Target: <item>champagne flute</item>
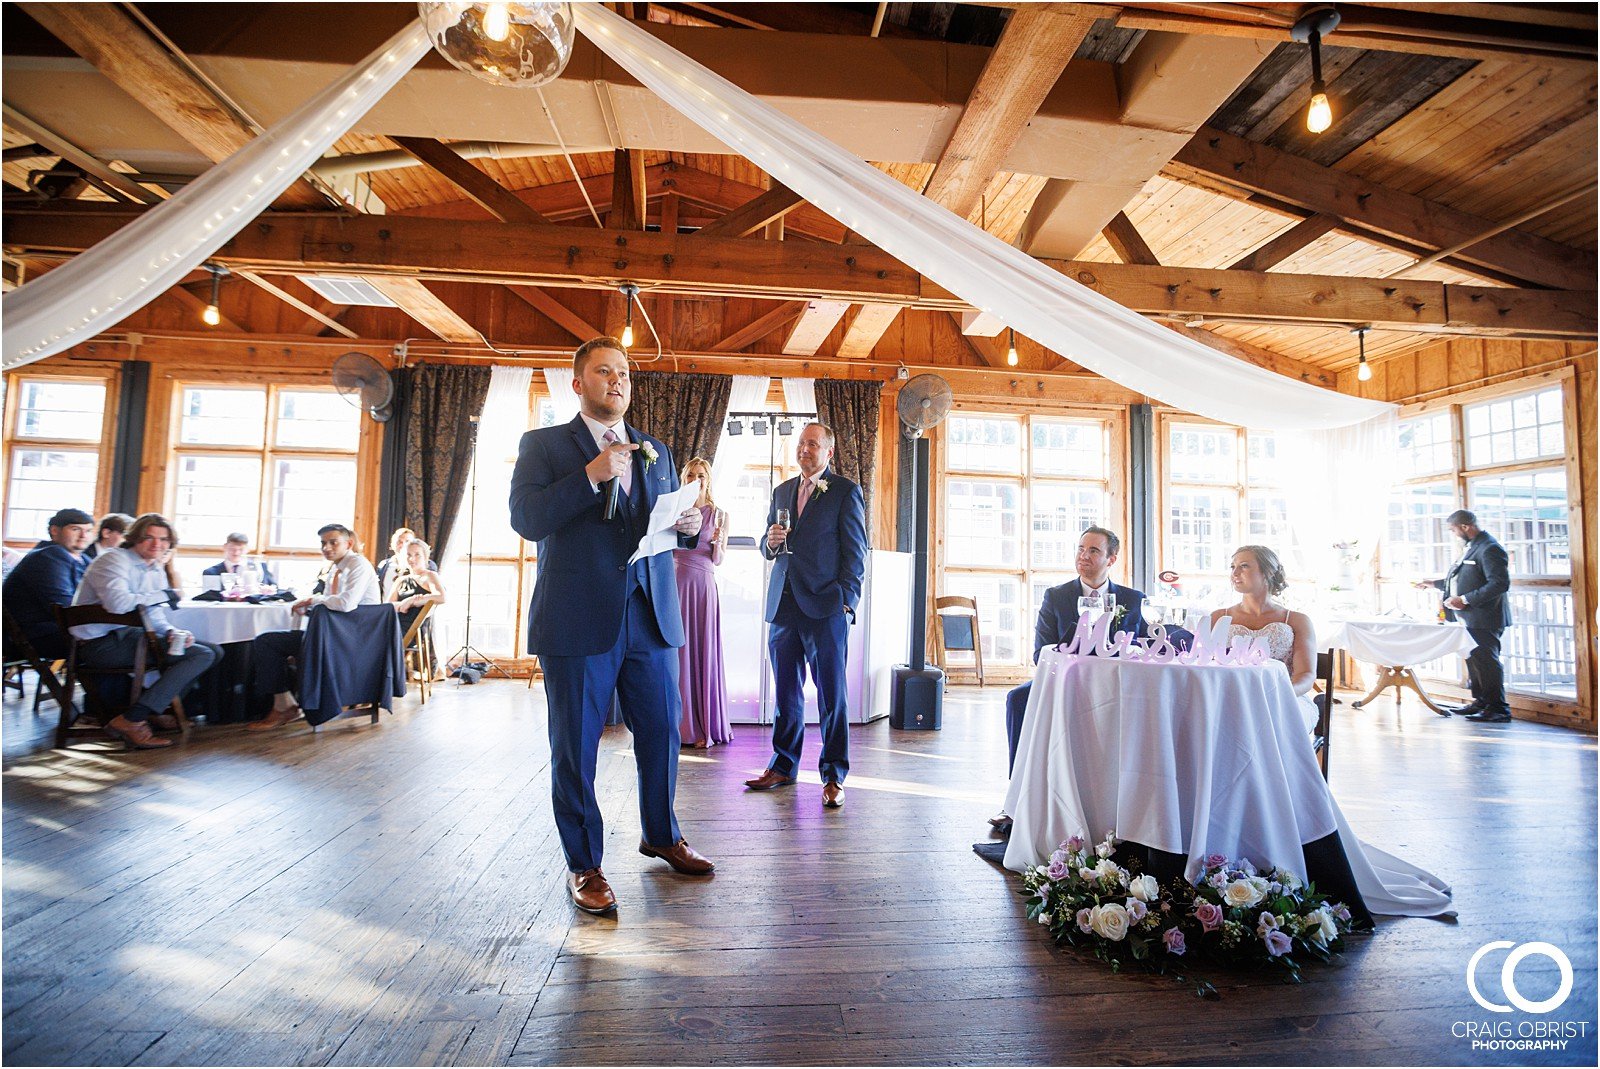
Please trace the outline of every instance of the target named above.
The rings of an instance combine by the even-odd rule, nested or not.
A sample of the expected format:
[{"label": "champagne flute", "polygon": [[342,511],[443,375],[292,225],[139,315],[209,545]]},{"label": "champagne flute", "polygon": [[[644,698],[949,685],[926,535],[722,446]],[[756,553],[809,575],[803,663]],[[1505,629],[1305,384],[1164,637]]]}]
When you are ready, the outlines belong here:
[{"label": "champagne flute", "polygon": [[788,554],[792,552],[788,541],[788,533],[792,528],[792,518],[790,509],[779,508],[776,512],[776,524],[785,531],[785,539],[776,552],[783,554]]}]

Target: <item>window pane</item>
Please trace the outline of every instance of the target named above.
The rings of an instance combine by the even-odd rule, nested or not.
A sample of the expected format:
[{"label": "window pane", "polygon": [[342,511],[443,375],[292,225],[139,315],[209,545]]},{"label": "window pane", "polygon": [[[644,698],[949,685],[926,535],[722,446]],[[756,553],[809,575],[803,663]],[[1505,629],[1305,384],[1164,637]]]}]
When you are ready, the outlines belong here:
[{"label": "window pane", "polygon": [[1238,544],[1236,515],[1238,495],[1232,489],[1214,491],[1171,488],[1169,492],[1168,525],[1166,544],[1167,566],[1186,578],[1193,573],[1220,574],[1225,571],[1231,554]]},{"label": "window pane", "polygon": [[[1456,508],[1454,487],[1450,482],[1399,486],[1391,498],[1383,565],[1383,574],[1389,578],[1432,579],[1442,578],[1459,552],[1459,540],[1453,538],[1445,526],[1443,518]],[[1425,615],[1433,615],[1431,608]]]},{"label": "window pane", "polygon": [[1105,525],[1109,508],[1108,496],[1101,486],[1035,482],[1031,487],[1032,507],[1030,554],[1031,567],[1072,570],[1078,541],[1088,526]]},{"label": "window pane", "polygon": [[101,438],[106,388],[104,384],[62,380],[26,379],[20,383],[16,433],[18,438],[43,438],[86,441],[97,441]]},{"label": "window pane", "polygon": [[1290,533],[1287,518],[1287,499],[1284,494],[1262,490],[1251,490],[1247,499],[1249,512],[1246,528],[1246,540],[1251,543],[1275,547],[1281,552],[1289,545]]},{"label": "window pane", "polygon": [[986,480],[953,478],[947,480],[946,523],[946,564],[954,566],[1020,567],[1020,490],[1016,483]]},{"label": "window pane", "polygon": [[269,540],[272,546],[280,548],[316,548],[318,543],[317,529],[331,522],[349,524],[352,518],[355,493],[356,465],[353,460],[324,460],[279,458],[273,463],[272,518]]},{"label": "window pane", "polygon": [[185,387],[182,394],[179,441],[183,444],[209,444],[260,448],[264,443],[266,392],[264,388]]},{"label": "window pane", "polygon": [[183,545],[222,545],[230,532],[241,531],[254,535],[259,517],[261,461],[254,457],[180,455],[177,461],[176,487],[172,517]]},{"label": "window pane", "polygon": [[963,415],[950,417],[947,424],[948,469],[953,470],[1021,474],[1021,424],[1019,418]]},{"label": "window pane", "polygon": [[301,597],[309,596],[315,583],[316,578],[326,565],[326,561],[319,557],[314,558],[269,558],[268,562],[280,588],[292,590]]},{"label": "window pane", "polygon": [[281,446],[345,450],[354,451],[358,446],[361,412],[336,392],[327,390],[309,391],[281,390],[277,396],[276,443]]},{"label": "window pane", "polygon": [[1276,435],[1252,432],[1247,435],[1248,450],[1247,471],[1249,485],[1279,486],[1286,482],[1279,440]]},{"label": "window pane", "polygon": [[1029,615],[1025,620],[1026,606],[1021,604],[1021,582],[1015,577],[951,572],[946,575],[946,595],[973,597],[977,606],[982,650],[986,664],[1018,664],[1031,662],[1033,618]]},{"label": "window pane", "polygon": [[1556,386],[1540,391],[1465,407],[1467,434],[1466,448],[1468,465],[1472,467],[1519,462],[1559,455],[1565,450],[1562,430],[1561,387]]},{"label": "window pane", "polygon": [[1031,577],[1030,596],[1025,621],[1025,644],[1030,657],[1032,637],[1039,610],[1047,590],[1070,581],[1077,577],[1074,571],[1056,573],[1048,573],[1034,572]]},{"label": "window pane", "polygon": [[1105,423],[1098,420],[1050,420],[1035,418],[1032,422],[1032,470],[1034,475],[1053,475],[1097,479],[1105,478],[1107,463],[1107,432]]},{"label": "window pane", "polygon": [[1468,482],[1469,509],[1477,514],[1480,527],[1494,535],[1508,550],[1511,574],[1520,576],[1559,577],[1570,576],[1567,485],[1565,471],[1556,470],[1498,477],[1473,478]]},{"label": "window pane", "polygon": [[1504,635],[1503,657],[1507,688],[1570,700],[1576,698],[1576,643],[1570,590],[1518,589],[1514,587],[1510,595],[1513,624]]},{"label": "window pane", "polygon": [[10,481],[5,517],[5,539],[43,539],[49,537],[47,520],[63,507],[78,507],[90,512],[94,509],[98,467],[98,453],[93,451],[75,451],[14,448],[12,452]]},{"label": "window pane", "polygon": [[[483,452],[480,444],[480,464],[477,468],[476,506],[474,511],[473,492],[470,488],[464,497],[452,538],[454,545],[454,556],[464,558],[470,549],[475,557],[496,556],[517,556],[521,539],[510,525],[508,510],[509,493],[515,458],[497,457],[492,459]],[[472,544],[467,543],[469,518],[471,520]]]},{"label": "window pane", "polygon": [[1236,455],[1238,432],[1232,428],[1174,424],[1169,431],[1170,481],[1235,484],[1239,475]]},{"label": "window pane", "polygon": [[[517,616],[521,609],[517,579],[518,565],[502,563],[478,563],[471,568],[471,637],[465,632],[468,568],[464,557],[447,568],[441,576],[447,595],[446,603],[435,610],[435,643],[441,663],[468,641],[478,652],[495,660],[518,656],[516,637]],[[528,570],[530,583],[534,569],[530,565]]]},{"label": "window pane", "polygon": [[1451,422],[1447,413],[1439,413],[1401,422],[1398,426],[1397,441],[1398,476],[1404,478],[1448,472],[1453,466],[1451,444]]}]

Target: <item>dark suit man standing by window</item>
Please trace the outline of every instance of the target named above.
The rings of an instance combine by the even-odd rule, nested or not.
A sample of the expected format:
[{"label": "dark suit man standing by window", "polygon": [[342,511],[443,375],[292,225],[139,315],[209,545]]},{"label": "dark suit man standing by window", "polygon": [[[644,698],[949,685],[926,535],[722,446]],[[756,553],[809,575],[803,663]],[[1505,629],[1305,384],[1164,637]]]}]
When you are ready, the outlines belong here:
[{"label": "dark suit man standing by window", "polygon": [[1512,623],[1509,605],[1509,564],[1507,550],[1492,536],[1480,528],[1473,512],[1459,509],[1444,519],[1451,531],[1466,544],[1462,555],[1443,579],[1417,583],[1418,588],[1440,590],[1446,618],[1463,622],[1476,645],[1466,659],[1472,702],[1453,711],[1473,721],[1495,723],[1510,722],[1511,717],[1505,694],[1500,651],[1503,632]]}]

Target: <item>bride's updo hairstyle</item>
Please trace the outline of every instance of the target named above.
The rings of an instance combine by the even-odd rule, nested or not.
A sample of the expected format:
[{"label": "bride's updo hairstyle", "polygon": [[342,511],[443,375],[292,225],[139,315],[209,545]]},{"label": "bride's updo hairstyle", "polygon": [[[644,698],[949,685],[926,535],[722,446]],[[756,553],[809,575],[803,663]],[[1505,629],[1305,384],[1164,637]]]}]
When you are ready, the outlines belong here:
[{"label": "bride's updo hairstyle", "polygon": [[1246,545],[1239,548],[1236,553],[1248,552],[1254,556],[1266,582],[1269,595],[1275,596],[1282,593],[1287,587],[1286,573],[1280,558],[1274,551],[1267,547],[1259,545]]}]

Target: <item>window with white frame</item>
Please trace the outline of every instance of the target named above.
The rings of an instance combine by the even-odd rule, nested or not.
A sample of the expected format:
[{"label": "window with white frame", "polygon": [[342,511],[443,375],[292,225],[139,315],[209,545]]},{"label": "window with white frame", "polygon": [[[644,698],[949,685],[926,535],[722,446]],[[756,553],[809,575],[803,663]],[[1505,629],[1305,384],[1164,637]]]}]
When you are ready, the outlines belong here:
[{"label": "window with white frame", "polygon": [[317,529],[330,522],[353,523],[361,413],[330,388],[295,384],[252,385],[218,382],[182,382],[175,385],[175,404],[166,509],[181,537],[180,566],[188,581],[197,581],[199,571],[217,559],[228,533],[239,531],[251,536],[251,551],[268,557],[281,585],[306,590],[321,566]]},{"label": "window with white frame", "polygon": [[[1401,420],[1399,441],[1401,470],[1405,475],[1391,498],[1388,537],[1383,549],[1380,591],[1383,602],[1428,618],[1438,613],[1438,598],[1435,592],[1412,590],[1412,580],[1442,578],[1464,547],[1446,529],[1443,518],[1461,506],[1477,514],[1479,525],[1504,545],[1510,559],[1512,625],[1503,638],[1502,656],[1508,689],[1569,701],[1576,693],[1576,638],[1573,615],[1564,386],[1559,383],[1463,404],[1451,404]],[[1423,667],[1424,674],[1458,683],[1466,679],[1460,659],[1451,658]]]},{"label": "window with white frame", "polygon": [[943,472],[941,579],[938,594],[973,597],[977,603],[985,665],[1025,665],[1031,661],[1034,620],[1046,589],[1072,579],[1076,546],[1084,528],[1095,525],[1114,527],[1118,512],[1112,497],[1110,455],[1113,421],[1107,416],[1042,415],[964,412],[952,416],[944,425],[941,455]]},{"label": "window with white frame", "polygon": [[4,539],[31,542],[48,537],[46,520],[62,507],[76,507],[93,513],[98,509],[101,468],[101,443],[104,436],[107,392],[106,381],[41,375],[17,375],[9,382],[14,402],[7,457]]}]

